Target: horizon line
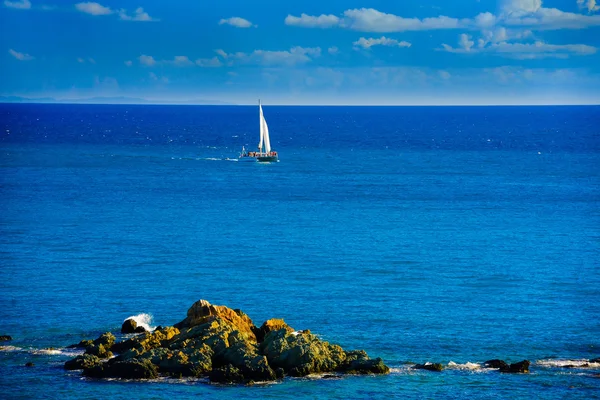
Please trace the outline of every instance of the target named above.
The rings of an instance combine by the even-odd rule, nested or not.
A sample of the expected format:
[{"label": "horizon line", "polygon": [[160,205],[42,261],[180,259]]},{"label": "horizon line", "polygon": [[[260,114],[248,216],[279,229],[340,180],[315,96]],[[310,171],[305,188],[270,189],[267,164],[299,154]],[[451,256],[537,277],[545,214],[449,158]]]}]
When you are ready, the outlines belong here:
[{"label": "horizon line", "polygon": [[[457,106],[464,107],[492,107],[496,106],[503,107],[514,106],[512,107],[529,106],[600,106],[600,102],[596,103],[585,103],[521,103],[517,104],[513,103],[457,103],[453,104],[443,103],[436,104],[428,103],[415,103],[411,104],[403,103],[392,104],[388,103],[375,103],[367,104],[345,103],[284,103],[262,104],[266,106],[301,107],[453,107]],[[33,100],[7,101],[0,100],[0,104],[42,104],[75,105],[132,105],[155,106],[206,106],[229,107],[236,107],[257,106],[253,103],[233,103],[217,102],[213,103],[209,102],[204,103],[182,102],[155,102],[151,101],[143,102],[110,102],[77,100],[37,101]]]}]

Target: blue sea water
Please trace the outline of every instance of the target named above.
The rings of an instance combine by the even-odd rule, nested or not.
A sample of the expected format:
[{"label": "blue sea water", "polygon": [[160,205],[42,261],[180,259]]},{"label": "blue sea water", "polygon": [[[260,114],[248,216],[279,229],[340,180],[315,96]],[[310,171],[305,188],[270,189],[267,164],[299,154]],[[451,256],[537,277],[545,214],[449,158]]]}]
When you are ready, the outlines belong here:
[{"label": "blue sea water", "polygon": [[[258,111],[256,107],[200,106],[0,104],[0,334],[12,335],[13,341],[0,343],[0,397],[7,398],[279,398],[591,398],[600,396],[600,364],[582,365],[600,354],[600,107],[263,107],[280,163],[266,164],[236,162],[241,146],[253,148],[258,142]],[[64,346],[117,330],[126,317],[151,313],[151,325],[171,325],[183,319],[189,306],[199,299],[244,310],[258,325],[268,318],[282,318],[296,329],[307,329],[347,349],[363,348],[373,357],[381,356],[392,369],[391,375],[338,379],[287,379],[280,383],[250,387],[212,385],[192,380],[163,379],[151,382],[96,381],[62,369],[64,362],[75,355]],[[478,368],[478,364],[495,357],[511,362],[532,360],[530,375],[509,375]],[[412,370],[409,363],[440,362],[448,367],[441,374]]]}]

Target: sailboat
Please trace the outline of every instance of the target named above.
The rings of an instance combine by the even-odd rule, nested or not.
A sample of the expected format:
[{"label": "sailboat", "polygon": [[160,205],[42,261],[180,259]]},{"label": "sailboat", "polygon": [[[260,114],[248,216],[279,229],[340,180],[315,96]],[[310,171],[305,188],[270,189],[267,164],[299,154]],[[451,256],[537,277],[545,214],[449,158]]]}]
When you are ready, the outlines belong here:
[{"label": "sailboat", "polygon": [[270,142],[269,131],[263,112],[261,103],[259,99],[259,116],[260,138],[258,147],[258,151],[248,151],[243,147],[238,160],[245,161],[268,162],[278,162],[278,156],[277,152],[272,150]]}]

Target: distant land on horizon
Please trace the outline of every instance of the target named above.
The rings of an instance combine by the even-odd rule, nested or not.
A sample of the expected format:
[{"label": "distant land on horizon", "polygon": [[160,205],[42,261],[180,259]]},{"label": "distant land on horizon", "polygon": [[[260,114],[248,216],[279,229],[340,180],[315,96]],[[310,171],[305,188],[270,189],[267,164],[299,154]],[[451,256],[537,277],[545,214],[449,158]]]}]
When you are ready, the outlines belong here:
[{"label": "distant land on horizon", "polygon": [[152,104],[197,105],[237,105],[233,103],[219,101],[197,99],[187,100],[182,100],[178,101],[174,100],[151,100],[142,98],[119,96],[121,97],[96,97],[73,99],[58,99],[51,97],[32,98],[17,96],[0,96],[0,103],[49,103],[72,104]]},{"label": "distant land on horizon", "polygon": [[[238,103],[222,101],[197,99],[177,100],[159,99],[161,100],[122,96],[116,97],[96,97],[64,99],[59,99],[52,97],[44,97],[34,98],[18,96],[0,96],[0,103],[20,103],[43,104],[104,104],[108,105],[112,104],[117,105],[121,104],[138,105],[214,105],[239,106],[256,105],[252,103]],[[326,104],[318,103],[312,104],[300,103],[296,104],[284,103],[262,104],[264,105],[287,106],[392,106],[500,106],[598,106],[600,103],[568,103],[560,104],[556,103],[508,104],[504,103],[490,104],[464,103],[464,102],[431,104],[417,103],[412,104],[398,103],[397,104],[387,102],[379,104],[375,103],[371,104],[359,104],[355,103],[341,104]]]}]

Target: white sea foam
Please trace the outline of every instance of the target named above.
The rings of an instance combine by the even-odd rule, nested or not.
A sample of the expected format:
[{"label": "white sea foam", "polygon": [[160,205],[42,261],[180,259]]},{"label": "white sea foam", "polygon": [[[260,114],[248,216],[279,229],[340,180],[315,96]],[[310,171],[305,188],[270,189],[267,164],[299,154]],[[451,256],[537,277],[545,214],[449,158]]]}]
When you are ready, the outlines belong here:
[{"label": "white sea foam", "polygon": [[46,348],[44,349],[35,349],[31,350],[32,355],[33,354],[42,355],[60,355],[64,352],[60,349],[50,348]]},{"label": "white sea foam", "polygon": [[463,364],[459,364],[452,361],[450,361],[447,366],[448,369],[462,370],[477,371],[482,369],[481,365],[477,363],[467,362]]},{"label": "white sea foam", "polygon": [[0,351],[7,352],[11,352],[20,351],[23,349],[15,346],[10,346],[10,345],[8,346],[0,346]]},{"label": "white sea foam", "polygon": [[541,367],[554,368],[600,368],[600,363],[596,362],[591,362],[585,359],[577,359],[573,360],[567,359],[547,359],[543,360],[539,360],[535,362],[536,365]]},{"label": "white sea foam", "polygon": [[153,318],[151,314],[143,313],[137,315],[131,316],[125,319],[124,321],[129,320],[127,319],[132,319],[136,322],[138,326],[142,326],[144,328],[148,331],[153,331],[155,328],[155,326],[151,326],[152,320]]}]

